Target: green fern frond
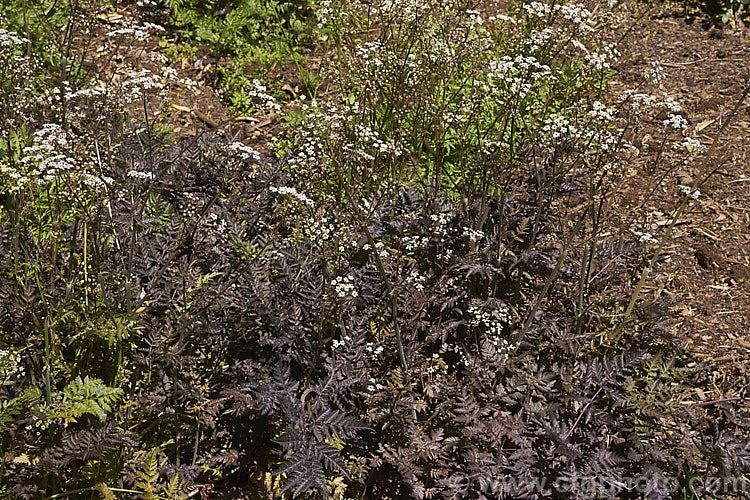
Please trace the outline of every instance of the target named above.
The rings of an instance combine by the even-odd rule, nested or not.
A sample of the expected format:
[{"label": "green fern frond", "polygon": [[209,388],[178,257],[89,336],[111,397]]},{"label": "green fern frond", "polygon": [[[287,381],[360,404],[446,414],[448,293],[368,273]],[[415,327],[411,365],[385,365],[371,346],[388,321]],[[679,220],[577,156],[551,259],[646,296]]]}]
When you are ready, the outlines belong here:
[{"label": "green fern frond", "polygon": [[160,451],[156,449],[149,457],[148,461],[145,465],[144,469],[138,472],[138,474],[141,480],[136,483],[136,487],[142,491],[142,498],[145,500],[158,500],[158,496],[156,492],[156,486],[159,476],[158,470]]},{"label": "green fern frond", "polygon": [[101,494],[101,500],[115,500],[117,498],[112,490],[104,483],[98,483],[92,488]]},{"label": "green fern frond", "polygon": [[7,423],[13,422],[23,411],[24,407],[37,400],[41,397],[41,391],[36,388],[28,388],[22,395],[11,399],[0,401],[0,429],[3,429]]},{"label": "green fern frond", "polygon": [[101,421],[105,418],[107,413],[112,411],[112,407],[123,395],[123,390],[119,388],[108,387],[101,379],[86,376],[83,380],[79,376],[68,384],[62,391],[63,397],[62,403],[54,416],[74,420],[78,417],[89,414],[97,416]]},{"label": "green fern frond", "polygon": [[175,474],[170,482],[167,486],[163,494],[163,498],[170,500],[177,498],[180,498],[179,489],[180,483],[178,474]]}]

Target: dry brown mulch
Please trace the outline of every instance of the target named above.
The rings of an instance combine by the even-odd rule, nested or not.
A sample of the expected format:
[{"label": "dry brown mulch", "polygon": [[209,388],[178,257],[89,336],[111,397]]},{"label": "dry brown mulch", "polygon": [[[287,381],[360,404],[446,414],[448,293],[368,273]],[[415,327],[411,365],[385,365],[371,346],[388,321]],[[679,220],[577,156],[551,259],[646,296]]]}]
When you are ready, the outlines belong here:
[{"label": "dry brown mulch", "polygon": [[[178,43],[177,36],[168,32],[152,32],[148,38],[137,40],[131,36],[107,37],[108,32],[143,23],[145,15],[134,5],[126,3],[114,11],[104,7],[95,13],[95,19],[74,38],[73,42],[91,80],[100,81],[107,87],[116,87],[128,78],[128,74],[146,69],[155,74],[161,74],[165,66],[176,72],[177,80],[169,80],[169,90],[164,101],[150,100],[149,118],[165,131],[169,131],[173,140],[178,142],[184,139],[197,138],[210,131],[223,133],[228,137],[237,138],[263,152],[268,152],[267,142],[282,126],[277,114],[265,110],[251,115],[239,116],[233,113],[223,98],[217,67],[230,65],[228,60],[211,53],[208,47],[200,45],[194,55],[181,54],[169,62],[163,63],[164,54]],[[288,66],[282,63],[274,65],[267,76],[275,80],[294,80]],[[143,120],[143,103],[135,103],[130,111],[135,118]],[[294,86],[286,85],[292,95],[299,90],[299,77]],[[185,79],[198,85],[184,84]],[[158,19],[163,25],[167,19]],[[151,11],[149,18],[157,14]]]},{"label": "dry brown mulch", "polygon": [[[740,100],[744,86],[750,84],[750,32],[713,24],[707,17],[686,18],[683,6],[661,5],[645,16],[632,32],[619,65],[615,85],[626,88],[640,82],[654,60],[662,64],[665,78],[660,88],[646,86],[645,91],[655,93],[664,92],[681,102],[689,125],[685,135],[698,139],[709,148],[717,140],[716,148],[705,170],[712,173],[700,190],[703,195],[689,206],[676,227],[663,259],[653,275],[644,298],[664,300],[671,313],[671,328],[705,365],[705,392],[695,396],[696,401],[733,400],[741,403],[750,397],[750,98],[746,99],[733,117],[730,113]],[[644,161],[640,162],[638,186],[653,185],[654,180],[667,172],[664,182],[648,199],[631,191],[632,200],[657,227],[679,203],[681,197],[676,185],[691,183],[700,171],[700,158],[684,163],[681,158],[667,154],[661,167],[652,172]],[[719,135],[719,128],[730,119],[723,134]]]}]

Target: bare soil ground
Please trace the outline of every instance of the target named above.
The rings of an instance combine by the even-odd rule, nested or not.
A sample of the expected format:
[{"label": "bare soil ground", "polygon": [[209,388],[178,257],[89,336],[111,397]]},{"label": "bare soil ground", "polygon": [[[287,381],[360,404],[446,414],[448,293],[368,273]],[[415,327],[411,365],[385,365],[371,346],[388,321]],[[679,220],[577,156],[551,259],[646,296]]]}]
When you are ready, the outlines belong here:
[{"label": "bare soil ground", "polygon": [[[685,135],[699,140],[708,147],[718,141],[705,171],[710,174],[697,201],[692,202],[677,225],[659,266],[652,275],[644,299],[658,301],[667,307],[674,331],[705,365],[704,393],[694,395],[694,401],[750,400],[750,372],[750,98],[741,104],[734,116],[730,116],[750,78],[750,32],[712,24],[706,17],[685,17],[684,7],[664,5],[655,8],[636,26],[623,50],[614,87],[631,88],[642,81],[652,62],[660,62],[664,72],[661,88],[645,86],[644,92],[664,92],[679,101],[689,122]],[[667,154],[657,170],[649,168],[648,145],[638,144],[646,154],[637,164],[639,174],[629,196],[658,236],[665,222],[680,200],[678,185],[690,185],[700,170],[701,156],[687,162]],[[665,175],[665,181],[653,192],[648,188]],[[719,130],[726,120],[731,120],[721,136]],[[654,137],[660,124],[656,119]]]},{"label": "bare soil ground", "polygon": [[[665,93],[682,103],[689,125],[685,133],[708,146],[718,141],[707,171],[712,173],[701,189],[702,196],[691,204],[676,227],[662,259],[649,280],[642,299],[655,304],[670,317],[670,328],[704,364],[705,383],[701,392],[689,397],[701,406],[728,400],[741,402],[750,400],[750,99],[741,105],[734,117],[730,115],[750,77],[750,30],[716,25],[705,16],[687,17],[683,6],[664,4],[655,6],[637,22],[635,10],[631,21],[636,23],[620,50],[623,54],[612,89],[615,93],[636,86],[644,92]],[[171,129],[175,140],[196,137],[209,130],[220,131],[263,151],[282,125],[278,116],[265,111],[253,116],[234,116],[223,101],[215,67],[228,63],[201,46],[195,57],[183,57],[170,63],[181,79],[188,78],[199,83],[194,89],[182,84],[174,84],[163,108],[152,109],[160,124]],[[128,72],[146,68],[158,74],[161,66],[156,54],[163,53],[154,36],[146,40],[118,44],[104,34],[142,18],[133,5],[124,5],[116,12],[102,11],[88,33],[82,31],[77,45],[85,54],[87,70],[102,81],[117,84],[126,79]],[[645,154],[634,165],[638,173],[624,197],[630,210],[636,210],[655,236],[660,236],[672,211],[680,204],[679,184],[689,185],[700,171],[700,157],[684,164],[682,156],[666,151],[656,168],[652,163],[656,154],[649,154],[649,144],[637,144]],[[291,98],[300,92],[300,78],[293,67],[280,64],[271,69],[268,80],[284,81]],[[661,88],[644,83],[644,74],[654,62],[659,62],[665,71]],[[654,117],[652,135],[657,138],[663,117]],[[311,52],[309,62],[318,65],[325,54]],[[721,136],[718,131],[728,118],[731,122]]]}]

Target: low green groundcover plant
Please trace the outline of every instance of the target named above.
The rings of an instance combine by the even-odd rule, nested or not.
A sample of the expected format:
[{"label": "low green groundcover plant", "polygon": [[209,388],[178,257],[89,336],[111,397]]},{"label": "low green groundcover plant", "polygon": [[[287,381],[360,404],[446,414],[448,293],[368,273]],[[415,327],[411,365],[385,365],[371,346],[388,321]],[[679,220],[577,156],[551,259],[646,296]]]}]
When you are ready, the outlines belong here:
[{"label": "low green groundcover plant", "polygon": [[[302,57],[299,53],[300,48],[307,43],[314,25],[313,5],[311,0],[212,0],[208,1],[188,0],[167,0],[166,4],[170,9],[169,20],[183,43],[207,45],[217,56],[231,56],[228,65],[219,65],[218,71],[230,105],[240,113],[254,108],[257,104],[247,97],[246,91],[251,88],[252,78],[268,68],[286,58],[298,64]],[[145,2],[144,7],[147,11],[156,2]]]}]

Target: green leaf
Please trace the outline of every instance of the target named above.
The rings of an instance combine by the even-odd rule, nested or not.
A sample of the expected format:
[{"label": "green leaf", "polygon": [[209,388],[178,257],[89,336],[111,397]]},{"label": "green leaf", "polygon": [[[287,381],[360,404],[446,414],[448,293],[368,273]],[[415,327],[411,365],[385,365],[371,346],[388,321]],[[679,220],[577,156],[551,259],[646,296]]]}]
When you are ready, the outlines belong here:
[{"label": "green leaf", "polygon": [[95,415],[102,421],[112,409],[112,405],[118,401],[123,395],[123,389],[106,386],[102,380],[97,378],[90,378],[86,376],[83,380],[79,376],[68,384],[62,392],[63,396],[63,401],[54,416],[61,418],[66,418],[74,421],[78,417],[85,415]]},{"label": "green leaf", "polygon": [[100,493],[102,500],[116,500],[116,497],[113,491],[104,483],[98,483],[92,488]]},{"label": "green leaf", "polygon": [[41,397],[41,391],[36,388],[29,388],[20,396],[7,400],[0,401],[0,429],[4,429],[5,424],[12,422],[20,415],[23,413],[25,407],[37,400]]}]

